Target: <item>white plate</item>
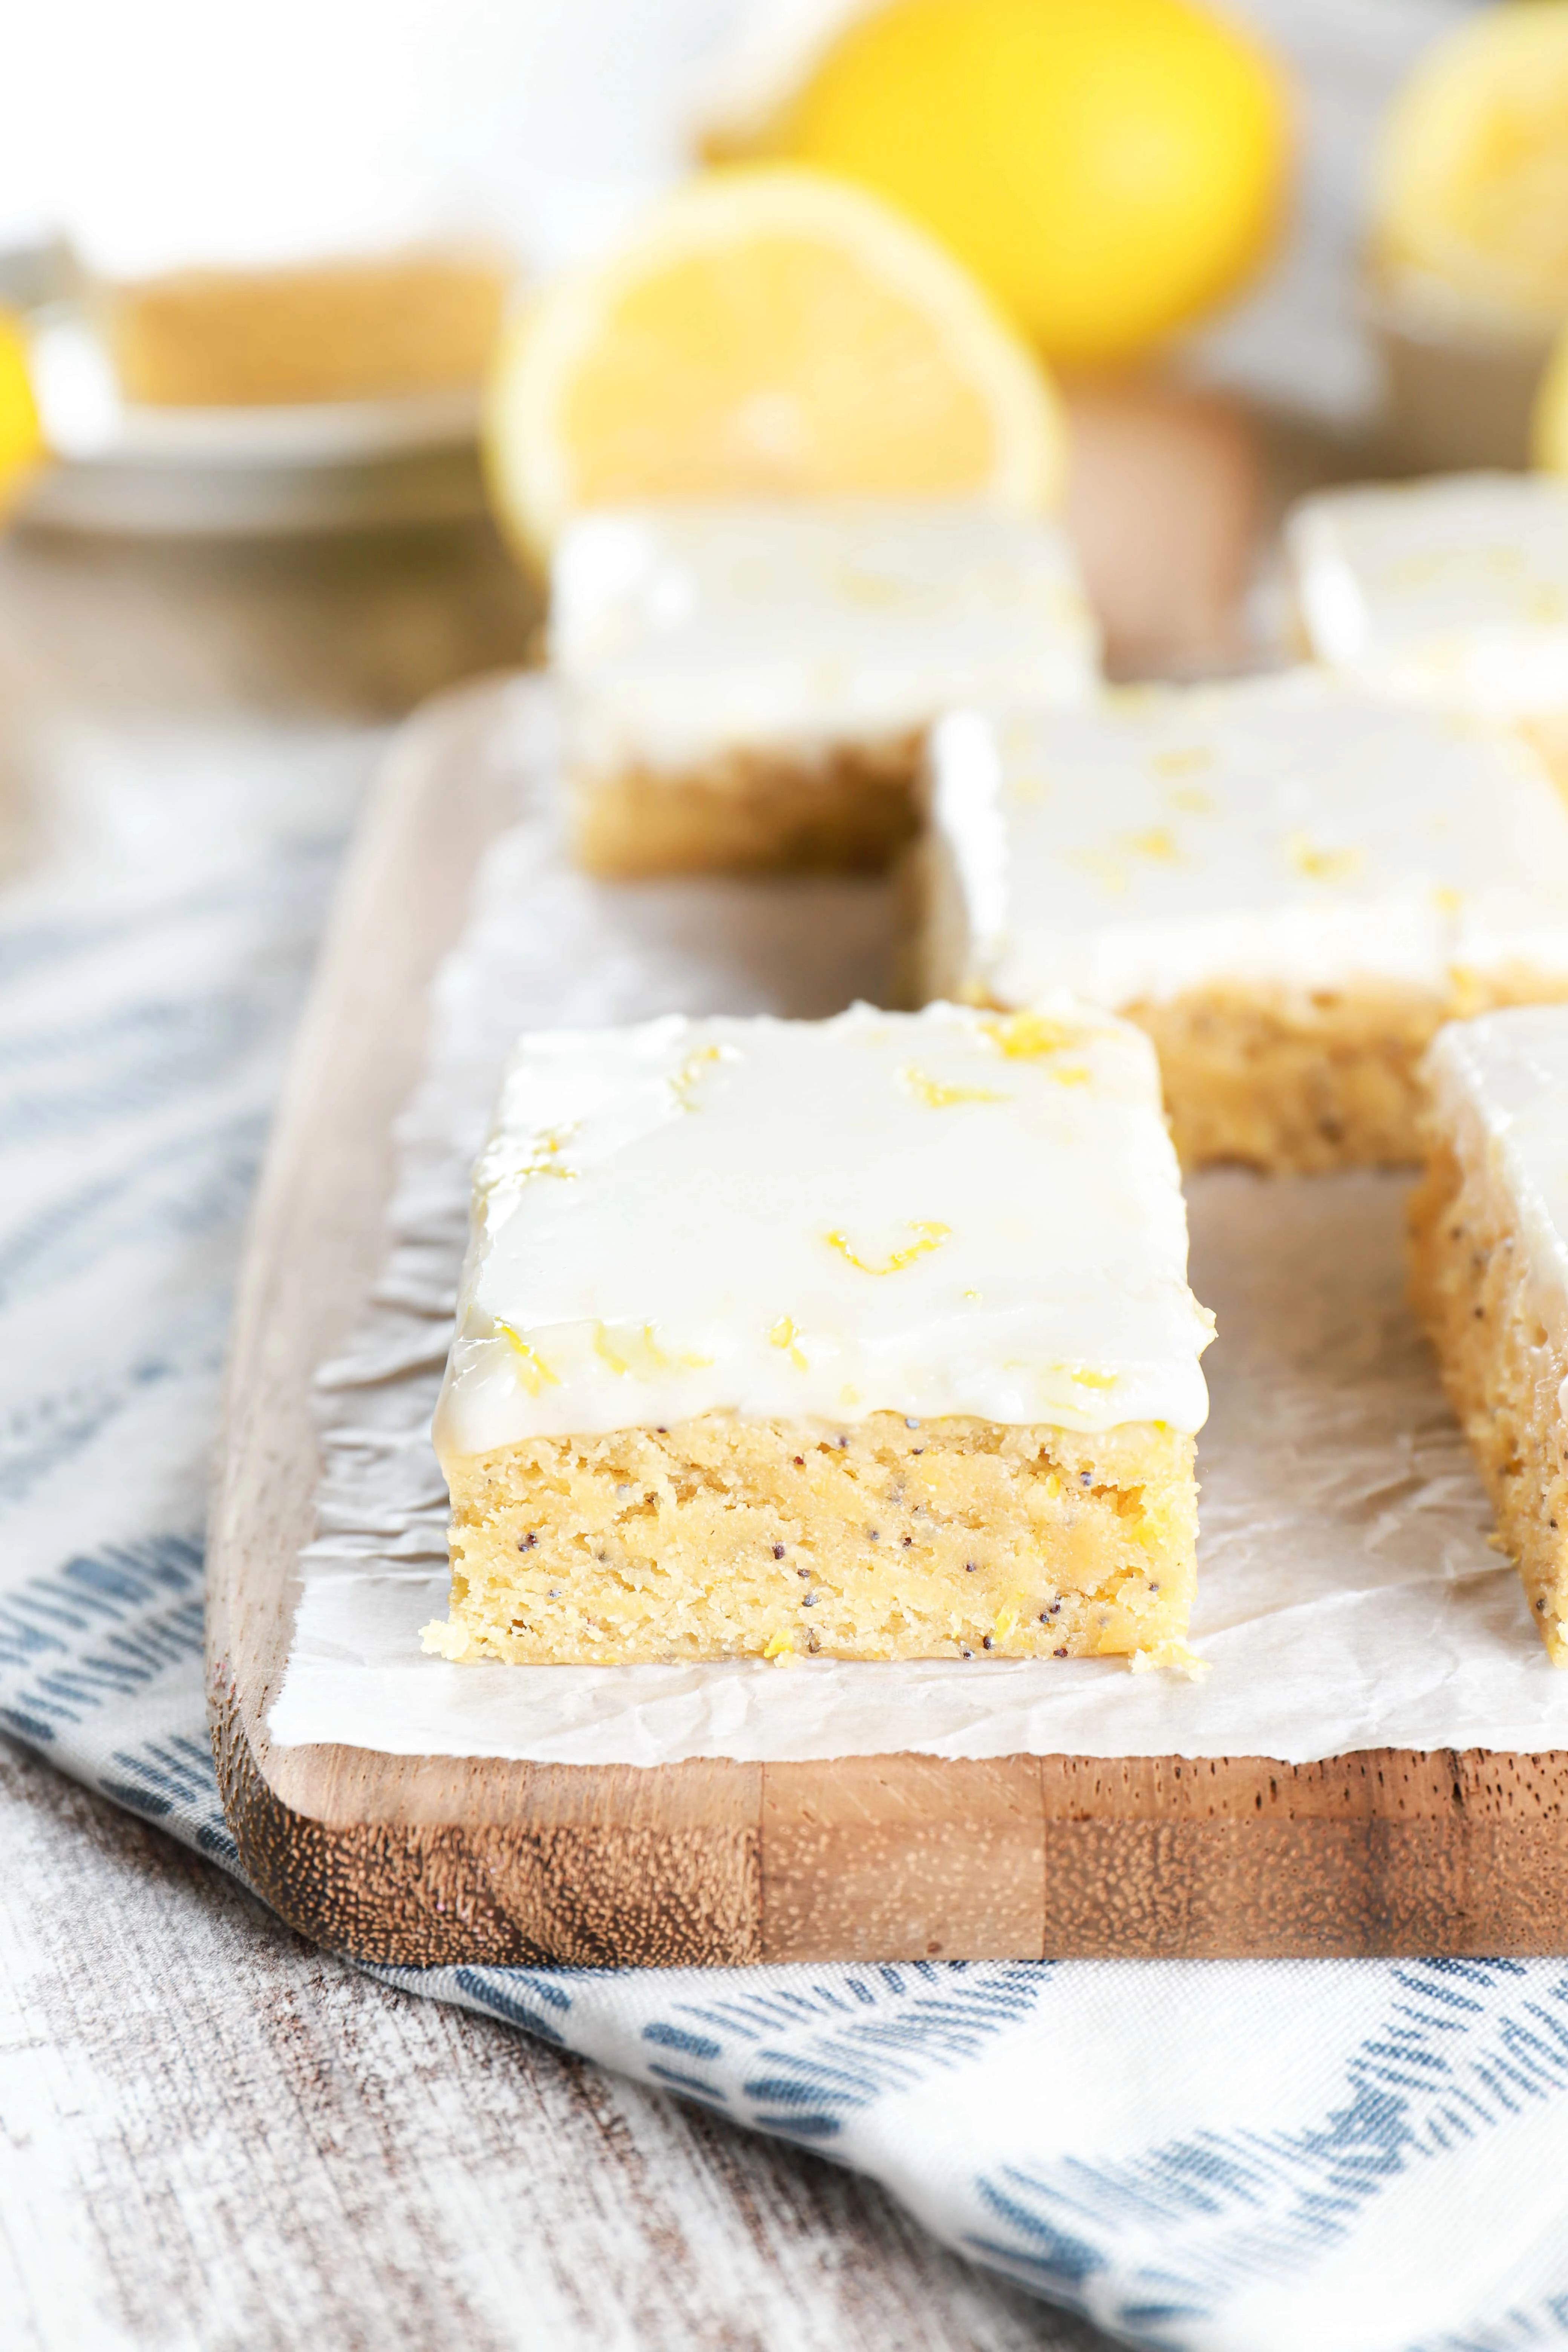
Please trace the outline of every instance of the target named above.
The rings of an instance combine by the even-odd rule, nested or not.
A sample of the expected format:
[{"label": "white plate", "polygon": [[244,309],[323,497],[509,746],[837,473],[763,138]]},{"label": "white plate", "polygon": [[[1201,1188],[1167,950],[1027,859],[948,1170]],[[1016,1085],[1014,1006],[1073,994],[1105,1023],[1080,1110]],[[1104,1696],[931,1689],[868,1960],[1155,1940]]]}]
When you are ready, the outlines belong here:
[{"label": "white plate", "polygon": [[58,461],[37,478],[22,505],[21,519],[32,525],[59,530],[171,536],[282,535],[467,519],[483,511],[485,501],[478,458],[479,394],[468,388],[352,402],[235,408],[158,408],[122,402],[106,349],[81,312],[64,306],[35,315],[30,331],[31,364],[45,434]]}]

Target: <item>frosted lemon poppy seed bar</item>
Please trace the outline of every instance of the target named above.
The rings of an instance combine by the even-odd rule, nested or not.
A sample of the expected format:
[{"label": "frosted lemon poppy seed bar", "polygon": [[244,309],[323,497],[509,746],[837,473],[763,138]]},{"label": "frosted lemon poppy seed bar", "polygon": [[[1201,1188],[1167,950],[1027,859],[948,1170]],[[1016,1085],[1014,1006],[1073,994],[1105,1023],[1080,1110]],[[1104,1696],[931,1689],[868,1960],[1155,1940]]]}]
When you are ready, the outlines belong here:
[{"label": "frosted lemon poppy seed bar", "polygon": [[1553,758],[1568,767],[1568,481],[1544,475],[1476,473],[1321,492],[1300,502],[1287,521],[1286,544],[1301,630],[1315,656],[1374,691],[1542,730]]},{"label": "frosted lemon poppy seed bar", "polygon": [[1554,1664],[1568,1666],[1568,1009],[1531,1006],[1446,1027],[1431,1049],[1427,1171],[1411,1202],[1414,1294],[1439,1360],[1444,1382],[1492,1499],[1502,1539],[1516,1560],[1534,1622]]},{"label": "frosted lemon poppy seed bar", "polygon": [[577,849],[588,867],[609,876],[789,866],[863,868],[881,864],[915,828],[913,784],[922,731],[950,701],[975,696],[1031,704],[1085,697],[1097,684],[1097,640],[1066,538],[1050,520],[969,502],[862,500],[778,505],[668,505],[585,515],[566,529],[552,576],[551,654],[563,696]]},{"label": "frosted lemon poppy seed bar", "polygon": [[1421,1056],[1443,1020],[1502,1003],[1568,998],[1568,814],[1541,760],[1516,736],[1454,715],[1370,698],[1316,670],[1237,683],[1112,694],[1093,709],[1016,717],[953,713],[932,738],[932,832],[926,847],[923,992],[1017,1008],[1060,986],[1135,1020],[1156,1043],[1176,1145],[1186,1165],[1229,1159],[1279,1171],[1415,1160]]},{"label": "frosted lemon poppy seed bar", "polygon": [[1065,1001],[1016,1022],[945,1005],[902,1016],[859,1007],[824,1024],[669,1017],[630,1029],[532,1036],[519,1046],[477,1174],[472,1235],[435,1437],[452,1497],[450,1620],[426,1630],[426,1646],[448,1657],[540,1662],[648,1662],[817,1654],[852,1659],[1168,1654],[1184,1633],[1195,1570],[1194,1435],[1207,1406],[1198,1360],[1213,1327],[1186,1287],[1184,1209],[1147,1041],[1127,1025]]}]

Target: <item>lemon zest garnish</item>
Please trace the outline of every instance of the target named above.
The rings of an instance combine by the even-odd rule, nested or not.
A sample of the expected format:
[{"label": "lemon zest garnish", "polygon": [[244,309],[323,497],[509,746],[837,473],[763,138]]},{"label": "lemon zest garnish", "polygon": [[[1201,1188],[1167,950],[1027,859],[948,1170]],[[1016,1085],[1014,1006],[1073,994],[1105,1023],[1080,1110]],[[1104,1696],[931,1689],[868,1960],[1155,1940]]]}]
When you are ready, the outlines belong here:
[{"label": "lemon zest garnish", "polygon": [[966,1103],[1005,1101],[1009,1097],[993,1090],[951,1084],[933,1077],[912,1063],[900,1069],[899,1076],[911,1094],[925,1107],[938,1108]]},{"label": "lemon zest garnish", "polygon": [[1166,827],[1154,827],[1140,833],[1122,836],[1122,845],[1129,852],[1162,863],[1180,863],[1182,854],[1172,833]]},{"label": "lemon zest garnish", "polygon": [[768,1336],[772,1345],[786,1352],[791,1361],[796,1368],[804,1370],[809,1369],[807,1360],[798,1345],[798,1330],[793,1320],[787,1317],[781,1317],[770,1329]]},{"label": "lemon zest garnish", "polygon": [[885,1276],[902,1269],[941,1247],[951,1235],[951,1227],[936,1221],[909,1221],[909,1227],[918,1237],[913,1243],[893,1252],[882,1265],[872,1265],[857,1255],[845,1234],[837,1229],[823,1236],[827,1244],[858,1269],[877,1276]]},{"label": "lemon zest garnish", "polygon": [[1214,764],[1215,753],[1211,746],[1196,745],[1165,751],[1153,756],[1152,764],[1156,772],[1164,776],[1183,775]]},{"label": "lemon zest garnish", "polygon": [[574,1121],[566,1126],[541,1131],[534,1136],[529,1158],[517,1170],[519,1179],[524,1181],[536,1176],[549,1176],[565,1180],[574,1179],[580,1173],[576,1169],[560,1164],[560,1154],[578,1131],[582,1121]]},{"label": "lemon zest garnish", "polygon": [[1016,1630],[1018,1619],[1017,1610],[1014,1608],[1004,1611],[994,1622],[994,1638],[1005,1640]]},{"label": "lemon zest garnish", "polygon": [[1440,912],[1452,916],[1460,913],[1463,904],[1463,895],[1458,889],[1444,886],[1436,887],[1432,894],[1435,904]]},{"label": "lemon zest garnish", "polygon": [[1076,1385],[1094,1391],[1109,1391],[1117,1385],[1120,1374],[1097,1371],[1080,1365],[1063,1366]]},{"label": "lemon zest garnish", "polygon": [[685,1111],[695,1108],[690,1098],[692,1090],[708,1067],[721,1059],[721,1049],[716,1044],[692,1049],[679,1067],[670,1077],[668,1083],[679,1105]]},{"label": "lemon zest garnish", "polygon": [[1364,851],[1352,845],[1337,848],[1324,848],[1315,845],[1304,833],[1297,830],[1287,836],[1285,846],[1288,856],[1300,873],[1310,879],[1330,883],[1349,880],[1364,864]]},{"label": "lemon zest garnish", "polygon": [[1037,1060],[1082,1043],[1082,1031],[1040,1013],[1026,1011],[982,1021],[979,1025],[1006,1059]]},{"label": "lemon zest garnish", "polygon": [[619,1348],[612,1345],[605,1324],[596,1324],[594,1344],[595,1352],[616,1375],[650,1380],[668,1371],[708,1368],[713,1360],[688,1352],[671,1356],[659,1348],[653,1336],[654,1327],[646,1323],[639,1335],[621,1340]]},{"label": "lemon zest garnish", "polygon": [[1213,813],[1214,803],[1212,795],[1203,788],[1191,786],[1184,787],[1168,787],[1166,798],[1171,807],[1181,813],[1192,814],[1206,814]]},{"label": "lemon zest garnish", "polygon": [[512,1348],[519,1363],[519,1377],[531,1395],[537,1397],[548,1387],[560,1385],[559,1378],[533,1346],[505,1321],[497,1318],[498,1326]]},{"label": "lemon zest garnish", "polygon": [[794,1653],[792,1636],[783,1632],[775,1632],[770,1638],[763,1654],[764,1659],[779,1662],[786,1658],[793,1659]]}]

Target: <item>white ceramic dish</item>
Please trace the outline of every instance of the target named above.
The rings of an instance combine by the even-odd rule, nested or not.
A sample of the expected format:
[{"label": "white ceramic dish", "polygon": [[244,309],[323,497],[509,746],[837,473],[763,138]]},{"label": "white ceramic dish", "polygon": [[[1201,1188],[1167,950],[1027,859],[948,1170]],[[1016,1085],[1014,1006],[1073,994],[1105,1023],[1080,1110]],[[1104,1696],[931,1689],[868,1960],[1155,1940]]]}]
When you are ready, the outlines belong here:
[{"label": "white ceramic dish", "polygon": [[485,501],[478,458],[479,394],[465,389],[352,402],[236,408],[153,408],[122,402],[107,352],[82,313],[63,305],[35,314],[30,331],[33,373],[45,430],[58,462],[37,477],[21,512],[26,524],[53,530],[171,537],[280,536],[468,519],[483,510]]}]

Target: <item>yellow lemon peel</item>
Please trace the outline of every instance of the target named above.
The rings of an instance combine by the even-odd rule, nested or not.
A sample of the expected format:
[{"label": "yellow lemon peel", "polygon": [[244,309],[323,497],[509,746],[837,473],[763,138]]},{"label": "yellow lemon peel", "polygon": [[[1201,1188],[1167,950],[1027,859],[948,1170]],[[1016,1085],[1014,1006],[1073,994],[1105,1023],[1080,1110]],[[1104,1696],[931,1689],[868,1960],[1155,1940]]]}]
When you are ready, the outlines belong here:
[{"label": "yellow lemon peel", "polygon": [[1289,79],[1268,51],[1217,11],[1159,0],[897,0],[856,13],[752,141],[875,187],[939,235],[1047,353],[1080,362],[1106,362],[1151,346],[1229,293],[1258,268],[1276,237],[1284,209],[1292,146]]},{"label": "yellow lemon peel", "polygon": [[518,1376],[530,1395],[538,1397],[547,1387],[560,1386],[560,1379],[534,1347],[509,1324],[498,1318],[498,1327],[508,1340],[518,1360]]},{"label": "yellow lemon peel", "polygon": [[574,1121],[563,1127],[538,1132],[532,1139],[529,1156],[516,1171],[520,1181],[526,1181],[541,1175],[565,1180],[574,1179],[580,1171],[562,1163],[561,1155],[578,1131],[581,1122]]},{"label": "yellow lemon peel", "polygon": [[713,1360],[689,1352],[670,1356],[659,1347],[654,1337],[654,1328],[650,1323],[630,1335],[618,1334],[616,1342],[612,1342],[608,1328],[601,1322],[595,1326],[594,1350],[616,1376],[652,1380],[670,1371],[708,1368]]},{"label": "yellow lemon peel", "polygon": [[768,1336],[772,1345],[786,1353],[794,1366],[803,1370],[809,1370],[808,1360],[798,1344],[798,1330],[792,1318],[786,1316],[779,1318],[769,1330]]},{"label": "yellow lemon peel", "polygon": [[934,1077],[913,1064],[903,1066],[899,1074],[900,1080],[916,1099],[927,1108],[941,1108],[967,1103],[997,1102],[1010,1099],[1007,1096],[992,1089],[952,1084]]},{"label": "yellow lemon peel", "polygon": [[837,1229],[824,1235],[826,1244],[859,1270],[879,1277],[900,1271],[940,1248],[951,1236],[952,1227],[936,1221],[909,1221],[908,1228],[918,1236],[914,1242],[892,1253],[881,1265],[873,1265],[858,1255],[845,1234]]},{"label": "yellow lemon peel", "polygon": [[695,1108],[691,1098],[692,1093],[700,1080],[712,1066],[721,1059],[721,1048],[715,1044],[692,1049],[668,1082],[681,1109],[690,1110]]},{"label": "yellow lemon peel", "polygon": [[1326,847],[1315,845],[1304,832],[1295,831],[1286,837],[1285,853],[1297,871],[1309,879],[1328,883],[1344,882],[1352,878],[1365,866],[1364,851],[1354,845]]},{"label": "yellow lemon peel", "polygon": [[1152,827],[1141,832],[1124,836],[1122,845],[1129,853],[1160,863],[1181,862],[1182,853],[1172,832],[1166,827]]},{"label": "yellow lemon peel", "polygon": [[979,1026],[1007,1059],[1032,1060],[1042,1058],[1081,1043],[1081,1030],[1037,1013],[1023,1012],[982,1021]]}]

